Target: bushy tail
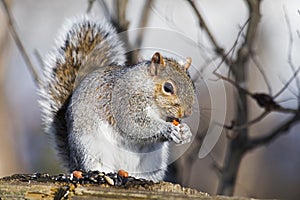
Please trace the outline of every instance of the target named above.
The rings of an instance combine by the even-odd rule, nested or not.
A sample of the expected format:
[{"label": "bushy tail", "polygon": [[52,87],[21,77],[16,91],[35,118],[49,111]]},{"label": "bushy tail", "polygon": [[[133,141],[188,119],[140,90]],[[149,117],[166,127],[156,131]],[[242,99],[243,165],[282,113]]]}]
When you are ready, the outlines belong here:
[{"label": "bushy tail", "polygon": [[47,56],[45,60],[44,75],[39,91],[41,98],[40,103],[42,111],[45,130],[53,139],[59,154],[63,161],[69,161],[69,153],[67,137],[68,137],[65,115],[67,107],[70,97],[74,90],[78,81],[82,77],[92,69],[89,67],[98,67],[110,65],[111,63],[122,65],[125,63],[125,51],[122,43],[118,37],[114,28],[108,22],[100,23],[91,20],[87,17],[82,17],[67,24],[64,28],[63,32],[56,42],[56,46]]}]

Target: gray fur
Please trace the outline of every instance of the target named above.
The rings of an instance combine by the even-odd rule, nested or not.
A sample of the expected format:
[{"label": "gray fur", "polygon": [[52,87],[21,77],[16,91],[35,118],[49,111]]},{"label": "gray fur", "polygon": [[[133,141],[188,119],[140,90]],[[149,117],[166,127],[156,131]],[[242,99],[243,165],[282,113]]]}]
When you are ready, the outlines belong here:
[{"label": "gray fur", "polygon": [[[188,126],[183,123],[177,126],[167,121],[167,117],[179,118],[188,116],[194,101],[194,89],[192,81],[182,66],[173,60],[165,58],[166,66],[157,69],[158,75],[150,74],[151,61],[146,61],[134,66],[124,67],[124,49],[113,28],[107,23],[99,24],[91,21],[85,17],[73,23],[59,42],[58,47],[46,58],[45,78],[40,91],[42,99],[41,103],[44,119],[46,132],[53,137],[60,156],[70,171],[81,169],[86,170],[97,170],[107,172],[123,169],[138,177],[159,181],[163,179],[168,162],[168,141],[182,144],[190,141],[192,135]],[[176,87],[177,95],[167,96],[162,93],[162,84],[168,80],[172,80]],[[89,48],[88,41],[95,41],[91,50],[84,50]]]}]

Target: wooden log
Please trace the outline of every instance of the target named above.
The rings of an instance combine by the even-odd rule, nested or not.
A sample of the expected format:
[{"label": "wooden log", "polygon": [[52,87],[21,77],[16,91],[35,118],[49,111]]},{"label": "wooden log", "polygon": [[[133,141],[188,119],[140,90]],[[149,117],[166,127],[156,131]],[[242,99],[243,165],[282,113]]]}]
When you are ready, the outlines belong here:
[{"label": "wooden log", "polygon": [[31,180],[23,177],[30,177],[27,175],[14,175],[0,179],[0,199],[74,199],[132,199],[175,199],[198,199],[202,200],[213,199],[247,199],[245,198],[214,196],[210,196],[206,193],[200,192],[194,189],[181,187],[179,184],[174,184],[167,182],[163,182],[155,183],[146,181],[142,184],[128,184],[124,186],[112,186],[107,183],[96,185],[98,184],[80,184],[68,182],[62,182],[51,179],[44,181]]}]

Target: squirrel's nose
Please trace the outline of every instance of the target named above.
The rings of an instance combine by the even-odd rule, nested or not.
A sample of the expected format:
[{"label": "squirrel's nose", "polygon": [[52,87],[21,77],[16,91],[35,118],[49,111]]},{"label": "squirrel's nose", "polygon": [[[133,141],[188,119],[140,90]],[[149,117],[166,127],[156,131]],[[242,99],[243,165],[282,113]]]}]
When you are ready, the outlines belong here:
[{"label": "squirrel's nose", "polygon": [[184,118],[189,116],[193,113],[192,112],[190,108],[186,109],[179,109],[178,113],[178,117],[180,118]]}]

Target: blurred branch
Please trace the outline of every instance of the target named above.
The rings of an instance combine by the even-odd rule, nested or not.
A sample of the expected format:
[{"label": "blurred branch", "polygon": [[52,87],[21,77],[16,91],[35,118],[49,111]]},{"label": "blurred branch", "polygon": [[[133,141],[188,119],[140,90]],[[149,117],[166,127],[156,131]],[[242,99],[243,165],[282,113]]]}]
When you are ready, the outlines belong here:
[{"label": "blurred branch", "polygon": [[[296,68],[293,63],[292,54],[294,40],[293,38],[292,29],[289,18],[287,12],[286,7],[283,7],[284,14],[286,22],[286,23],[288,30],[289,39],[288,48],[288,62],[291,68],[294,73],[295,75],[296,73]],[[300,81],[299,78],[296,78],[296,83],[298,90],[298,99],[300,99]],[[300,100],[299,101],[299,107],[300,105]],[[299,13],[299,10],[298,11]]]},{"label": "blurred branch", "polygon": [[275,98],[279,96],[290,84],[294,79],[298,80],[297,78],[297,74],[298,76],[300,69],[300,65],[297,70],[294,70],[296,68],[292,68],[293,70],[294,71],[293,75],[287,82],[282,89],[275,94],[273,98]]},{"label": "blurred branch", "polygon": [[[259,107],[266,109],[265,110],[261,115],[260,115],[256,118],[244,124],[236,125],[237,124],[233,123],[230,125],[224,125],[225,128],[231,130],[236,130],[248,128],[250,126],[258,122],[266,116],[271,112],[292,113],[296,113],[299,111],[298,110],[287,108],[285,108],[278,104],[274,99],[275,97],[270,96],[269,94],[263,93],[252,93],[236,84],[236,82],[220,74],[215,71],[214,74],[219,78],[228,82],[238,89],[239,93],[243,93],[248,96],[255,100]],[[299,67],[292,77],[285,85],[280,91],[281,92],[285,90],[293,79],[296,76],[300,69],[300,67]]]},{"label": "blurred branch", "polygon": [[253,47],[256,34],[260,20],[261,15],[260,12],[260,4],[261,0],[246,0],[248,7],[250,14],[249,12],[250,17],[247,29],[246,28],[246,33],[243,44],[242,44],[237,53],[237,58],[234,64],[230,66],[233,72],[236,77],[235,78],[241,77],[241,74],[238,74],[242,71],[241,68],[245,68],[245,65],[250,58],[250,51],[251,53]]},{"label": "blurred branch", "polygon": [[128,1],[129,0],[115,0],[115,8],[117,15],[116,19],[112,21],[116,28],[117,27],[118,32],[123,32],[121,35],[124,42],[127,50],[128,50],[127,57],[127,63],[130,65],[134,64],[138,62],[138,56],[139,48],[141,45],[144,34],[144,28],[148,22],[150,10],[153,0],[151,0],[145,1],[142,12],[142,15],[140,19],[139,24],[140,29],[138,33],[137,37],[134,43],[132,45],[129,41],[128,35],[127,31],[129,26],[129,22],[126,17],[126,12]]},{"label": "blurred branch", "polygon": [[198,19],[200,28],[203,28],[207,34],[210,40],[215,48],[215,52],[220,55],[223,57],[221,58],[226,58],[225,53],[224,55],[224,50],[217,42],[215,38],[208,27],[206,23],[199,10],[196,6],[193,0],[187,0],[187,1],[190,5],[196,15]]},{"label": "blurred branch", "polygon": [[280,125],[275,129],[269,133],[263,136],[254,138],[253,139],[249,139],[246,145],[245,146],[246,150],[249,151],[260,146],[265,145],[269,143],[281,135],[287,132],[296,122],[300,121],[300,108],[298,108],[298,113],[297,113],[291,118],[284,123]]},{"label": "blurred branch", "polygon": [[[260,6],[261,0],[245,0],[248,6],[249,14],[249,18],[238,34],[237,38],[229,52],[225,54],[222,47],[219,45],[209,29],[199,10],[192,0],[186,0],[191,6],[199,21],[199,26],[205,30],[217,53],[222,59],[220,64],[213,73],[219,78],[228,82],[237,88],[238,94],[236,98],[237,105],[235,121],[232,121],[232,125],[225,125],[223,126],[229,130],[233,130],[235,134],[230,136],[229,146],[224,159],[223,167],[218,169],[218,173],[221,175],[218,190],[218,194],[229,195],[233,194],[238,172],[239,166],[244,155],[248,151],[261,145],[268,143],[290,128],[296,121],[300,121],[299,116],[300,109],[295,109],[285,108],[275,101],[275,98],[288,88],[292,81],[296,79],[298,88],[300,88],[300,80],[297,78],[300,68],[296,69],[292,62],[292,46],[293,40],[289,21],[286,14],[287,23],[290,35],[289,48],[289,64],[294,73],[292,77],[287,81],[281,90],[272,97],[272,88],[262,67],[255,56],[253,48],[257,31],[261,16],[260,11]],[[260,121],[271,112],[291,113],[295,115],[285,123],[267,135],[253,139],[248,138],[248,127]],[[246,67],[250,59],[251,59],[262,75],[267,86],[269,94],[263,93],[253,93],[247,90],[247,75]],[[264,112],[255,118],[249,121],[248,118],[248,106],[247,97],[250,97],[255,100],[258,106],[264,109]],[[224,61],[229,68],[229,72],[232,72],[233,79],[228,78],[218,73],[217,70]],[[236,59],[234,60],[235,49],[246,25],[247,25],[246,32],[244,36],[244,40],[238,49],[236,55]],[[228,57],[231,52],[232,56]]]},{"label": "blurred branch", "polygon": [[44,63],[41,55],[37,49],[34,49],[34,52],[33,52],[39,64],[41,69],[43,69],[44,65]]},{"label": "blurred branch", "polygon": [[225,55],[225,56],[224,58],[223,56],[221,61],[214,71],[214,73],[217,71],[224,62],[225,60],[225,63],[229,66],[231,66],[233,62],[233,59],[228,58],[229,54],[234,54],[236,48],[238,44],[240,38],[245,28],[249,21],[249,18],[240,29],[240,30],[237,35],[236,40],[235,39],[234,43],[230,49]]},{"label": "blurred branch", "polygon": [[107,5],[105,1],[106,0],[99,0],[97,1],[102,9],[102,10],[104,13],[104,15],[108,21],[113,22],[112,16],[111,16]]},{"label": "blurred branch", "polygon": [[126,31],[128,29],[129,23],[129,22],[126,17],[126,12],[128,1],[129,0],[115,0],[115,1],[114,5],[116,6],[115,10],[117,15],[116,22],[117,20],[118,24],[122,31]]},{"label": "blurred branch", "polygon": [[263,68],[260,64],[257,58],[256,59],[256,54],[252,52],[250,54],[252,60],[257,68],[261,74],[268,89],[269,94],[272,94],[272,88],[270,83],[265,72],[264,72]]},{"label": "blurred branch", "polygon": [[94,4],[95,0],[88,0],[88,4],[87,11],[85,12],[90,13],[91,10]]},{"label": "blurred branch", "polygon": [[245,93],[245,94],[250,96],[252,95],[251,92],[247,91],[247,90],[240,86],[233,80],[222,75],[215,71],[213,73],[219,78],[228,82],[238,89],[239,92],[241,93]]},{"label": "blurred branch", "polygon": [[[269,111],[265,111],[263,112],[257,117],[249,121],[245,124],[239,125],[240,126],[235,125],[235,121],[232,121],[231,125],[230,126],[226,125],[224,125],[225,128],[229,130],[236,131],[243,129],[247,128],[256,123],[257,123],[265,117],[271,112]],[[228,134],[229,138],[232,139],[237,136],[237,132],[234,133],[236,134]]]},{"label": "blurred branch", "polygon": [[113,23],[117,29],[120,34],[122,41],[124,42],[127,54],[126,53],[127,60],[126,64],[131,65],[135,63],[135,57],[132,51],[130,51],[132,48],[132,46],[130,42],[129,41],[128,33],[127,31],[129,26],[129,22],[126,17],[126,12],[127,8],[128,0],[114,0],[115,9],[114,9],[117,15],[118,16],[114,19]]},{"label": "blurred branch", "polygon": [[96,2],[98,2],[104,13],[104,15],[108,21],[109,20],[119,33],[127,30],[129,25],[129,23],[127,19],[126,18],[126,13],[128,0],[114,0],[114,14],[110,13],[108,6],[105,0],[99,0]]},{"label": "blurred branch", "polygon": [[[244,39],[244,41],[238,50],[236,59],[229,67],[233,74],[235,82],[235,85],[242,86],[245,88],[247,87],[247,76],[246,67],[250,57],[254,43],[257,30],[261,15],[260,14],[260,0],[245,0],[248,6],[249,14],[249,20]],[[237,177],[238,171],[240,164],[245,152],[245,145],[248,139],[248,129],[240,129],[235,138],[231,140],[230,139],[228,149],[225,156],[222,171],[222,175],[219,182],[218,194],[229,195],[233,195]],[[250,95],[244,90],[238,90],[244,92],[239,92],[239,97],[236,97],[236,102],[240,102],[237,105],[236,120],[236,124],[239,126],[248,123],[248,108],[247,95]]]},{"label": "blurred branch", "polygon": [[140,20],[139,25],[140,30],[135,42],[135,46],[140,47],[141,45],[144,33],[144,29],[143,29],[147,24],[149,19],[150,9],[151,11],[151,6],[153,2],[153,0],[149,0],[145,2],[142,12],[142,16]]},{"label": "blurred branch", "polygon": [[140,19],[138,27],[139,27],[137,37],[136,35],[135,42],[131,45],[131,49],[133,49],[131,53],[131,61],[132,63],[136,63],[139,61],[139,57],[140,47],[141,47],[144,36],[145,27],[147,26],[149,19],[149,17],[153,2],[153,0],[148,0],[144,3],[142,11],[142,15]]},{"label": "blurred branch", "polygon": [[123,33],[119,35],[124,43],[124,47],[125,47],[127,53],[126,55],[127,59],[127,63],[125,64],[131,65],[135,63],[136,63],[135,57],[133,53],[129,51],[132,49],[132,45],[130,44],[127,31],[129,27],[129,22],[127,19],[126,14],[127,10],[128,0],[114,0],[114,15],[110,13],[107,5],[105,1],[103,0],[98,0],[99,4],[102,8],[106,17],[111,23],[114,26],[118,33]]},{"label": "blurred branch", "polygon": [[40,86],[40,82],[38,74],[35,69],[36,69],[33,65],[23,45],[17,32],[15,28],[13,17],[12,18],[11,12],[5,0],[1,0],[4,8],[5,13],[7,17],[7,22],[9,30],[20,52],[33,78],[35,83]]},{"label": "blurred branch", "polygon": [[[280,125],[269,133],[262,136],[251,139],[250,138],[245,146],[247,152],[248,151],[249,151],[260,146],[265,145],[269,143],[281,135],[287,132],[293,125],[299,121],[300,121],[300,98],[298,95],[298,109],[296,110],[292,110],[293,114],[295,115],[281,125]],[[289,19],[287,13],[286,9],[284,7],[284,12],[289,35],[288,54],[288,62],[293,72],[293,76],[287,81],[282,89],[273,96],[273,100],[274,99],[280,95],[283,91],[285,91],[293,80],[296,79],[297,86],[299,90],[299,94],[300,92],[300,86],[299,80],[297,75],[298,75],[300,70],[300,66],[296,69],[292,61],[293,38],[292,31]],[[284,110],[279,110],[282,111],[286,111]],[[288,109],[287,112],[289,111]]]},{"label": "blurred branch", "polygon": [[[215,49],[215,52],[222,58],[222,62],[225,62],[233,74],[235,82],[233,80],[234,85],[240,86],[241,85],[246,88],[247,77],[246,76],[246,65],[250,57],[250,52],[251,52],[260,19],[260,0],[247,0],[249,12],[249,20],[245,24],[239,33],[238,37],[230,51],[225,55],[223,48],[219,45],[206,24],[201,14],[192,0],[187,0],[195,13],[199,21],[199,26],[205,30]],[[231,195],[233,194],[239,166],[245,152],[245,148],[243,147],[247,141],[248,135],[248,129],[241,129],[235,138],[231,140],[228,145],[229,146],[225,156],[224,163],[222,169],[218,170],[221,174],[219,183],[218,194]],[[241,87],[239,87],[239,97],[237,97],[236,102],[240,102],[237,106],[236,120],[237,125],[242,125],[248,123],[248,110],[247,95],[251,94]],[[228,58],[229,53],[235,49],[237,45],[237,42],[246,24],[248,24],[244,41],[237,52],[236,61],[232,58]],[[230,79],[227,80],[231,83]]]}]

